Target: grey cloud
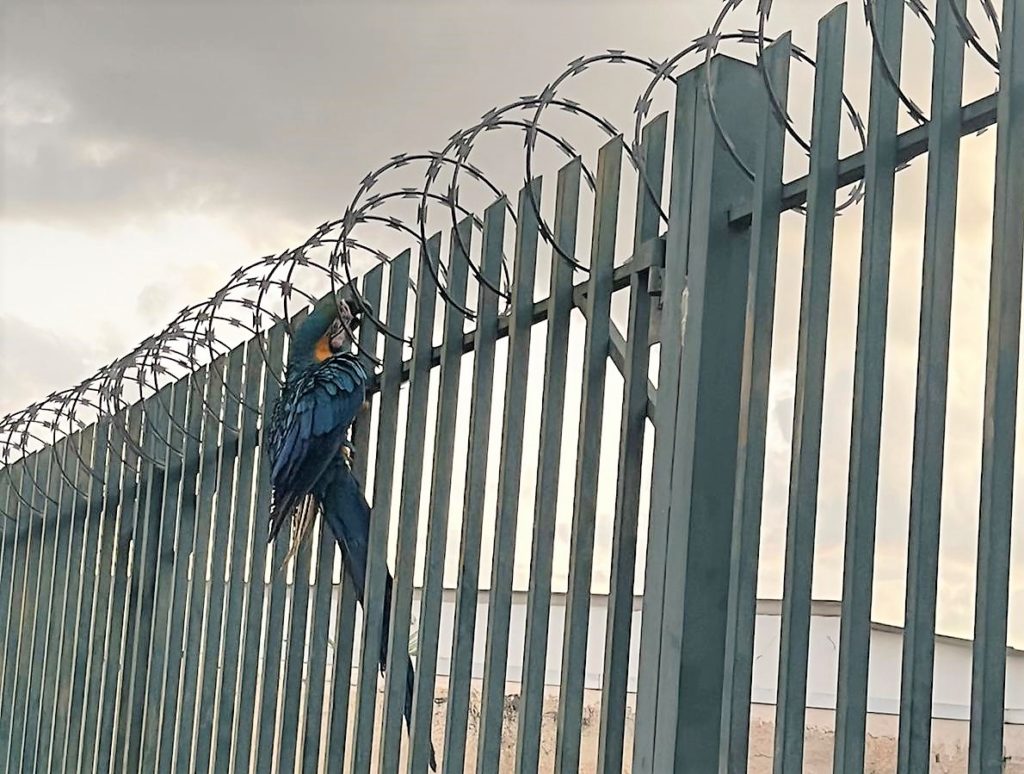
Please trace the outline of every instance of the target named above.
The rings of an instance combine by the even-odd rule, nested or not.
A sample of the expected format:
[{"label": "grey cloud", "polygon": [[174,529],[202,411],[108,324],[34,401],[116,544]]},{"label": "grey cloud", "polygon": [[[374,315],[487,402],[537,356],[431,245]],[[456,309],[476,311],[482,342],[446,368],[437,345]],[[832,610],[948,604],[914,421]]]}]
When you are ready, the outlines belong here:
[{"label": "grey cloud", "polygon": [[[535,29],[530,14],[503,8],[453,10],[432,4],[403,6],[399,15],[364,6],[284,8],[264,5],[203,7],[188,4],[181,7],[62,8],[60,14],[22,7],[5,16],[7,101],[18,98],[18,112],[6,120],[7,184],[5,207],[8,216],[87,217],[197,203],[243,208],[270,208],[313,223],[338,213],[364,173],[398,151],[432,148],[459,126],[473,120],[493,103],[536,90],[586,44]],[[586,38],[585,25],[574,37]]]},{"label": "grey cloud", "polygon": [[28,321],[8,316],[1,316],[0,324],[0,416],[19,409],[55,390],[71,386],[86,373],[90,373],[99,363],[88,343],[66,332],[55,332]]},{"label": "grey cloud", "polygon": [[169,302],[169,292],[171,284],[163,281],[156,281],[146,285],[137,295],[136,306],[139,316],[147,322],[155,326],[166,322],[171,316],[172,308]]},{"label": "grey cloud", "polygon": [[[435,149],[456,129],[475,121],[485,109],[537,91],[576,56],[617,46],[655,57],[672,55],[712,19],[720,4],[708,0],[681,12],[678,3],[648,3],[639,25],[634,7],[617,3],[576,4],[442,3],[303,5],[250,4],[62,6],[59,11],[22,3],[4,14],[4,91],[18,98],[16,116],[6,115],[4,146],[8,151],[4,205],[6,216],[81,219],[124,217],[170,207],[269,211],[312,225],[340,213],[363,175],[396,152]],[[632,103],[647,79],[639,72],[628,78],[610,71],[602,79],[576,82],[574,98],[626,108],[615,120],[629,128]],[[521,154],[505,154],[509,181],[514,187],[522,177]],[[796,12],[808,3],[791,2],[779,13]]]}]

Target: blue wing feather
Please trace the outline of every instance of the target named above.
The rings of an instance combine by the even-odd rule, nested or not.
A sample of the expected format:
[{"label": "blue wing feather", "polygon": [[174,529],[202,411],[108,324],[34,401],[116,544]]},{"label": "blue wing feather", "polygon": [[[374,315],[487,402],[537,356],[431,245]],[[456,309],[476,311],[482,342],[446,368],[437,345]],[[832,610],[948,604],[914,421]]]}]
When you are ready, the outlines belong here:
[{"label": "blue wing feather", "polygon": [[272,415],[268,443],[271,466],[271,482],[274,493],[271,515],[270,538],[275,536],[283,522],[313,491],[331,461],[336,459],[349,428],[365,398],[366,373],[354,357],[346,354],[290,373]]}]

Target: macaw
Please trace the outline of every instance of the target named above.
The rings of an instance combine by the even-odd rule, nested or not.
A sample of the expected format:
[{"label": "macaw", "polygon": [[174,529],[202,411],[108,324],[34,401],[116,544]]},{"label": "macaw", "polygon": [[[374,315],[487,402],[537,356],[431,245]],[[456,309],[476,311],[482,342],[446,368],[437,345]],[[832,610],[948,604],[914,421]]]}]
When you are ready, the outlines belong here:
[{"label": "macaw", "polygon": [[[270,417],[268,445],[273,492],[268,539],[272,543],[290,515],[294,526],[289,559],[310,533],[316,513],[320,512],[342,551],[343,563],[361,605],[364,601],[371,510],[351,466],[351,446],[348,436],[349,428],[365,404],[367,374],[357,356],[350,351],[352,326],[359,321],[347,298],[336,299],[330,293],[318,302],[293,336],[282,390]],[[386,572],[382,631],[379,661],[381,675],[386,669],[393,576]],[[407,689],[404,711],[407,727],[411,724],[414,672],[411,657],[407,657]],[[431,746],[430,769],[436,771],[435,753]]]}]

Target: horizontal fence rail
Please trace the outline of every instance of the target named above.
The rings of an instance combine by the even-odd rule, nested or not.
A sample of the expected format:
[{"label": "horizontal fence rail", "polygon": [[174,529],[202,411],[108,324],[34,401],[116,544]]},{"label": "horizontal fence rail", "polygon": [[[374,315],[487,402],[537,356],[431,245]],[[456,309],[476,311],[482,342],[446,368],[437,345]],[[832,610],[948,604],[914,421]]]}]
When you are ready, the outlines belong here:
[{"label": "horizontal fence rail", "polygon": [[[849,351],[849,456],[841,458],[840,617],[829,751],[836,773],[872,770],[869,692],[883,520],[886,440],[897,435],[891,388],[898,264],[901,170],[922,155],[919,315],[908,429],[905,591],[896,748],[887,764],[902,774],[927,771],[937,753],[933,726],[943,527],[948,521],[958,272],[964,259],[958,205],[969,136],[994,125],[990,259],[977,452],[972,660],[965,764],[970,774],[994,774],[1016,760],[1005,710],[1021,697],[1010,658],[1015,487],[1024,223],[1024,7],[1016,0],[936,0],[931,11],[897,0],[864,3],[870,49],[866,122],[843,90],[851,69],[847,4],[839,4],[818,21],[815,54],[765,32],[771,3],[726,2],[707,34],[664,62],[615,51],[576,60],[541,92],[489,112],[436,153],[398,155],[363,179],[351,205],[298,248],[239,269],[221,290],[85,382],[0,420],[0,758],[3,771],[426,772],[433,748],[442,772],[746,772],[754,752],[752,696],[759,583],[772,562],[781,580],[772,740],[765,752],[777,774],[811,769],[808,698],[822,533],[833,529],[834,447],[827,443],[839,338],[836,306],[856,301]],[[291,557],[285,540],[266,544],[271,498],[266,435],[294,333],[314,299],[347,284],[358,286],[362,320],[353,346],[372,378],[367,407],[352,427],[353,469],[373,506],[363,606],[326,523]],[[566,85],[606,66],[633,67],[646,76],[628,133],[566,95]],[[907,5],[934,34],[930,103],[922,110],[904,85]],[[473,156],[491,131],[524,138],[525,173],[514,190],[498,186]],[[550,120],[553,113],[599,131],[599,149],[581,155]],[[989,66],[999,89],[963,104],[967,57]],[[777,419],[778,361],[792,349],[792,414]],[[810,66],[808,132],[795,121],[797,66]],[[777,556],[765,551],[770,505],[783,516]],[[843,244],[839,214],[859,212],[860,244]],[[411,721],[404,720],[407,653],[415,661]],[[807,151],[807,171],[785,182],[786,161]],[[726,46],[757,50],[754,64],[726,55]],[[382,617],[386,572],[394,574],[389,618]],[[756,31],[737,26],[740,6],[752,13]],[[381,642],[387,637],[388,670],[377,670]],[[665,113],[653,109],[662,88],[671,96]],[[836,278],[853,265],[856,291]],[[419,186],[397,183],[411,168]]]}]

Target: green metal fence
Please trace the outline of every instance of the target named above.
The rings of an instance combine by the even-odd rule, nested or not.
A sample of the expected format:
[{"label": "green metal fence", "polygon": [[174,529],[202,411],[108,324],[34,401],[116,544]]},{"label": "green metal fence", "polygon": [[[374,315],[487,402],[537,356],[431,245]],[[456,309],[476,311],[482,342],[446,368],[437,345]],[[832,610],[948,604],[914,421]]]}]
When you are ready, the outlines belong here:
[{"label": "green metal fence", "polygon": [[[598,152],[588,274],[582,283],[570,264],[540,249],[539,177],[512,208],[501,199],[486,210],[478,244],[469,218],[361,278],[362,293],[409,344],[364,325],[360,345],[382,358],[371,409],[355,427],[356,464],[374,507],[367,599],[380,600],[388,557],[396,575],[391,621],[361,615],[326,534],[281,569],[286,547],[264,548],[270,489],[261,433],[288,345],[283,322],[130,406],[8,464],[0,473],[3,539],[0,545],[0,769],[7,771],[425,771],[431,733],[446,772],[500,770],[507,693],[519,694],[514,739],[516,772],[539,771],[559,481],[573,481],[567,600],[555,741],[555,770],[580,771],[585,666],[600,475],[616,470],[597,771],[742,772],[747,768],[755,608],[780,214],[802,206],[805,216],[792,462],[790,472],[774,766],[778,773],[802,771],[814,548],[836,195],[839,187],[863,180],[863,208],[834,771],[863,772],[869,650],[895,175],[903,163],[928,154],[898,768],[904,774],[928,771],[957,178],[961,136],[995,124],[997,133],[970,734],[971,774],[1001,771],[1024,224],[1024,8],[1015,0],[1003,3],[998,93],[962,106],[963,49],[954,0],[937,4],[930,121],[897,133],[904,4],[891,0],[876,4],[866,150],[838,158],[847,11],[841,4],[819,22],[809,173],[783,185],[784,112],[792,50],[788,35],[767,46],[759,67],[718,55],[677,79],[675,110],[646,124],[631,246],[618,231],[624,143],[615,137]],[[522,685],[506,685],[516,539],[521,527],[532,537]],[[575,256],[583,165],[577,158],[557,173],[552,238]],[[406,737],[401,716],[405,676],[378,678],[375,653],[385,625],[393,656],[409,650],[413,613],[417,672],[412,733]],[[435,701],[445,559],[459,552],[453,646],[444,704]],[[634,582],[643,566],[643,617],[632,748],[624,747]],[[483,682],[478,700],[471,674],[479,587],[489,588]],[[486,282],[499,282],[505,233],[514,227],[516,254],[507,311]],[[405,291],[444,252],[447,296]],[[579,428],[567,424],[567,383],[579,382]],[[608,370],[621,375],[622,405],[607,409]],[[539,426],[528,425],[528,389],[540,384]],[[520,503],[521,479],[536,467],[535,502]],[[459,307],[473,288],[477,317],[469,329]],[[455,460],[465,460],[461,503],[452,495]],[[629,304],[624,332],[612,321],[612,303]],[[412,602],[417,557],[424,567],[418,609]],[[668,187],[668,228],[661,232],[661,191]],[[543,369],[530,369],[530,347],[544,349]],[[583,348],[581,372],[566,368],[575,347]],[[601,456],[618,424],[611,467]],[[585,334],[571,338],[572,318],[583,315]],[[529,435],[539,435],[536,457],[523,453]],[[575,439],[574,470],[559,464]],[[653,434],[650,471],[640,462]],[[480,559],[493,550],[488,579]]]}]

